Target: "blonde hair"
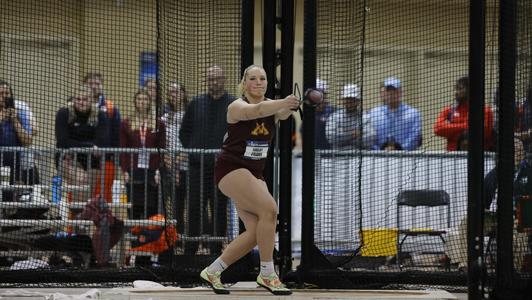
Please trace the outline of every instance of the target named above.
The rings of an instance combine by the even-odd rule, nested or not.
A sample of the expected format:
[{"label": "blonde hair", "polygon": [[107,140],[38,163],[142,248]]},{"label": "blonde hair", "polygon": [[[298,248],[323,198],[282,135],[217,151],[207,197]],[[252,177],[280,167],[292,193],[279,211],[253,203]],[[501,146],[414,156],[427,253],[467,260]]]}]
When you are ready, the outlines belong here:
[{"label": "blonde hair", "polygon": [[[143,95],[147,96],[147,97],[150,102],[148,109],[148,115],[150,115],[147,121],[148,122],[147,126],[150,128],[155,129],[155,122],[156,118],[155,111],[151,102],[153,101],[145,88],[141,88],[134,94],[133,101],[136,102],[138,96]],[[135,102],[134,105],[134,111],[133,115],[129,118],[131,122],[130,123],[130,127],[132,130],[139,129],[143,123],[145,119],[141,119],[141,115],[138,110]]]},{"label": "blonde hair", "polygon": [[[89,112],[89,116],[87,122],[90,126],[97,126],[98,122],[98,103],[93,102],[94,95],[93,91],[89,87],[85,85],[81,85],[74,94],[76,98],[82,95],[86,95],[89,99],[90,103]],[[71,124],[77,119],[77,112],[74,106],[74,101],[70,101],[68,105],[68,123]]]},{"label": "blonde hair", "polygon": [[240,96],[244,96],[245,90],[245,83],[248,72],[250,70],[254,68],[258,68],[264,70],[264,68],[263,67],[258,65],[252,64],[245,69],[243,73],[242,78],[238,86],[239,97]]}]

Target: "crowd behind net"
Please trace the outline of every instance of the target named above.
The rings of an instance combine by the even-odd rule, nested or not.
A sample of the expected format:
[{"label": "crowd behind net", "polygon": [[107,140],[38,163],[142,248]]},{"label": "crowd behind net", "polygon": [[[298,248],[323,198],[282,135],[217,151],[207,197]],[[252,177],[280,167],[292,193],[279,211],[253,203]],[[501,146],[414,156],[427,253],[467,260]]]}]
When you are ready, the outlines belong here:
[{"label": "crowd behind net", "polygon": [[[459,252],[451,258],[453,263],[467,263],[465,235],[456,238],[465,240],[452,246],[449,239],[451,232],[444,232],[458,227],[466,215],[467,195],[467,107],[457,104],[457,97],[466,98],[468,61],[468,2],[438,3],[411,1],[392,3],[381,1],[350,1],[336,2],[318,1],[317,39],[318,77],[327,90],[330,105],[317,113],[317,120],[329,114],[323,137],[317,137],[316,174],[316,242],[322,251],[338,255],[355,253],[363,257],[377,257],[388,262],[374,262],[392,268],[433,266],[432,271],[444,266],[439,261],[448,247]],[[493,150],[493,110],[490,111],[488,126],[486,150]],[[495,83],[495,78],[487,82],[488,103],[492,103]],[[494,74],[494,62],[490,61],[487,74]],[[488,168],[494,164],[490,157],[486,162]],[[489,59],[493,60],[496,53],[489,53]],[[489,35],[489,43],[497,38]]]},{"label": "crowd behind net", "polygon": [[[8,282],[105,282],[147,278],[159,281],[181,276],[197,282],[195,275],[210,257],[220,253],[222,247],[238,228],[238,221],[225,211],[233,212],[212,184],[214,156],[220,147],[225,129],[225,107],[234,97],[239,80],[241,9],[240,1],[102,1],[44,1],[2,2],[1,6],[6,15],[2,20],[0,78],[2,133],[1,151],[2,169],[0,265]],[[25,270],[40,269],[29,276]],[[192,267],[191,275],[181,270]]]},{"label": "crowd behind net", "polygon": [[[1,132],[0,273],[5,274],[2,284],[47,282],[107,282],[146,278],[160,281],[197,282],[197,273],[239,232],[234,207],[213,185],[213,163],[225,132],[225,108],[236,97],[241,67],[241,2],[235,0],[161,1],[45,1],[1,1],[1,10],[6,12],[0,22],[0,109]],[[315,245],[337,266],[345,270],[363,270],[377,273],[415,270],[435,276],[445,272],[463,272],[467,261],[466,225],[467,199],[467,118],[469,1],[317,1],[317,87],[325,92],[326,104],[316,109],[315,206]],[[496,1],[487,1],[486,28],[486,103],[485,126],[486,174],[495,166],[497,132],[498,6]],[[530,3],[519,0],[516,95],[517,115],[516,137],[521,135],[523,149],[529,152],[530,109],[528,105],[530,73]],[[515,268],[525,276],[531,267],[525,263],[530,251],[526,234],[517,230],[514,237]],[[493,272],[496,245],[490,237],[487,248],[488,272]],[[299,256],[300,220],[294,218],[294,257]],[[301,190],[293,194],[294,207],[301,202]],[[495,209],[492,201],[486,208],[489,221]],[[301,168],[294,167],[294,179],[301,179]],[[296,11],[302,12],[303,1],[296,1]],[[295,150],[294,166],[300,158]]]},{"label": "crowd behind net", "polygon": [[[314,242],[317,247],[328,259],[335,268],[356,273],[362,270],[383,274],[387,272],[409,272],[434,285],[441,285],[451,281],[441,280],[454,276],[453,283],[466,285],[467,261],[467,187],[468,111],[469,1],[317,1],[317,17],[316,21],[317,87],[322,88],[327,96],[326,104],[316,109],[316,130]],[[496,180],[493,176],[497,151],[506,151],[497,146],[498,111],[497,107],[499,10],[497,1],[486,1],[485,112],[484,132],[485,154],[485,259],[488,274],[494,275],[496,264]],[[527,167],[525,152],[529,152],[529,105],[527,100],[530,86],[530,25],[527,20],[531,4],[521,0],[518,4],[517,32],[516,115],[516,170]],[[530,250],[525,226],[516,219],[513,241],[514,269],[521,277],[528,277],[530,270]]]}]

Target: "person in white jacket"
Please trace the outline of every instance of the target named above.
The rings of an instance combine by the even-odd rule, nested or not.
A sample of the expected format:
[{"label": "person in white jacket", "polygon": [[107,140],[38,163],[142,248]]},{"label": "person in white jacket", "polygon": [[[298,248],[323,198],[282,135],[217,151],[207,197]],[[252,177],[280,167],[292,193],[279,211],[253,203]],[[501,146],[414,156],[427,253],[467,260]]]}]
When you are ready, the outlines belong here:
[{"label": "person in white jacket", "polygon": [[376,134],[368,115],[363,113],[361,107],[360,88],[355,84],[345,84],[341,93],[341,103],[342,107],[332,114],[327,121],[326,128],[326,137],[333,149],[347,150],[352,149],[369,149],[374,142]]}]

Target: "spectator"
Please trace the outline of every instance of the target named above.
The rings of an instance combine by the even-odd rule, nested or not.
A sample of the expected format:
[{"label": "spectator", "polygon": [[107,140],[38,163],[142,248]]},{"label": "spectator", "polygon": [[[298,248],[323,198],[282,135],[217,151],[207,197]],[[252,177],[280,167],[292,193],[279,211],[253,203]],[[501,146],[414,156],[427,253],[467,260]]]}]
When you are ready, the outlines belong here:
[{"label": "spectator", "polygon": [[[18,109],[15,104],[10,86],[6,81],[0,80],[0,146],[4,147],[27,146],[31,144],[32,140],[32,134],[29,117],[26,111]],[[16,151],[1,151],[0,166],[4,168],[9,168],[9,183],[14,185],[16,176],[20,171],[20,153]],[[10,191],[2,191],[3,201],[14,201],[14,193]]]},{"label": "spectator", "polygon": [[[526,151],[530,151],[532,150],[530,146],[532,138],[532,104],[530,100],[532,96],[532,87],[527,89],[527,93],[526,97],[521,99],[517,101],[516,106],[515,132],[515,137],[521,140],[523,143]],[[498,99],[498,91],[497,93],[496,99]]]},{"label": "spectator", "polygon": [[[20,180],[25,184],[30,185],[39,184],[40,182],[38,169],[35,163],[35,154],[32,149],[21,154],[21,176]],[[32,138],[29,147],[32,145],[34,140],[37,135],[39,130],[37,122],[33,113],[29,105],[21,100],[15,100],[15,107],[16,109],[24,112],[28,117],[30,123],[31,133]]]},{"label": "spectator", "polygon": [[[467,264],[467,216],[465,216],[460,223],[457,233],[450,235],[446,244],[445,251],[451,264],[456,266],[460,269],[466,270]],[[485,233],[487,236],[494,235],[496,230],[493,217],[496,212],[497,182],[497,171],[495,166],[484,178],[484,200],[486,201],[484,205],[485,214],[484,223]],[[526,239],[526,234],[517,232],[514,223],[513,238],[514,265],[518,270],[522,265]],[[522,168],[526,167],[525,157],[525,153],[522,142],[518,139],[514,139],[514,170],[516,175]],[[518,197],[519,193],[518,184],[518,178],[514,176],[514,198]],[[494,251],[492,248],[487,251]]]},{"label": "spectator", "polygon": [[[76,93],[74,98],[68,106],[60,109],[56,114],[55,123],[56,146],[63,149],[74,148],[92,148],[95,150],[102,147],[107,147],[109,142],[108,133],[108,126],[107,119],[104,113],[98,110],[97,106],[91,102],[93,96],[92,91],[85,86],[81,86]],[[76,185],[89,185],[89,187],[94,187],[100,166],[100,155],[96,150],[92,154],[82,153],[70,153],[66,155],[63,161],[59,162],[61,168],[60,172],[65,177],[65,181],[69,184]],[[71,194],[72,200],[85,202],[91,197],[85,192]]]},{"label": "spectator", "polygon": [[378,150],[416,150],[421,144],[422,140],[421,135],[422,123],[422,119],[418,110],[406,104],[402,103],[402,92],[400,80],[394,77],[390,77],[385,79],[381,88],[380,94],[383,104],[370,110],[368,114],[376,131],[376,139],[371,149]]},{"label": "spectator", "polygon": [[[446,107],[439,115],[434,126],[434,133],[438,136],[443,137],[447,139],[447,151],[456,151],[458,139],[463,135],[468,135],[468,129],[469,95],[469,77],[462,77],[457,80],[455,87],[455,104],[451,106]],[[484,109],[484,113],[485,117],[484,122],[484,149],[489,150],[493,144],[493,128],[494,116],[490,107],[486,105]]]},{"label": "spectator", "polygon": [[[149,95],[153,102],[158,104],[159,106],[159,99],[157,99],[158,88],[158,84],[156,79],[152,77],[150,77],[145,80],[143,84],[143,88],[147,91]],[[171,108],[168,102],[167,102],[163,104],[162,109],[162,113],[163,115],[167,113],[171,110]]]},{"label": "spectator", "polygon": [[156,103],[157,99],[157,82],[155,78],[149,77],[151,78],[147,78],[144,82],[143,87],[147,92],[153,103]]},{"label": "spectator", "polygon": [[[223,70],[218,66],[213,66],[208,68],[206,73],[208,90],[206,94],[195,96],[187,107],[179,134],[183,147],[197,149],[221,149],[223,138],[227,130],[226,115],[228,105],[236,99],[225,90],[226,77]],[[207,233],[217,236],[226,236],[227,218],[227,198],[219,191],[214,182],[214,172],[215,153],[196,153],[189,154],[189,167],[191,180],[190,185],[190,199],[188,208],[189,236],[196,236]],[[195,254],[199,244],[195,242],[187,242],[185,249],[186,254]],[[211,255],[219,254],[221,250],[221,243],[213,242],[210,247]],[[206,232],[200,232],[201,225]],[[203,225],[197,220],[202,220]],[[203,210],[199,211],[201,206]]]},{"label": "spectator", "polygon": [[[167,183],[175,183],[176,188],[173,197],[175,205],[175,216],[177,220],[177,224],[178,232],[183,232],[184,228],[184,206],[186,194],[187,180],[186,172],[188,171],[188,159],[187,154],[181,151],[182,146],[179,137],[179,132],[182,122],[185,110],[188,103],[186,92],[183,86],[176,82],[171,82],[167,91],[167,105],[169,109],[164,115],[162,119],[166,127],[167,145],[170,155],[165,156],[165,165],[170,171],[171,179]],[[167,194],[175,189],[166,188]],[[174,184],[169,184],[171,188]]]},{"label": "spectator", "polygon": [[374,142],[375,136],[375,132],[368,115],[362,113],[361,106],[360,91],[358,86],[354,84],[346,84],[341,93],[341,101],[340,105],[343,106],[334,112],[327,121],[325,133],[328,141],[331,146],[336,149],[352,149],[356,148],[369,149]]},{"label": "spectator", "polygon": [[[93,99],[100,111],[104,112],[106,117],[108,118],[108,136],[110,140],[107,147],[120,148],[120,131],[121,119],[118,107],[114,105],[114,103],[104,95],[103,80],[103,76],[98,73],[89,73],[83,78],[83,83],[90,87],[93,93]],[[101,194],[107,202],[112,202],[112,186],[115,175],[116,167],[114,161],[114,153],[105,153],[105,166],[103,174],[104,178],[103,181],[104,183],[103,192],[100,184],[97,185],[94,192],[96,194]],[[103,182],[100,177],[97,182]]]},{"label": "spectator", "polygon": [[[16,175],[17,180],[29,185],[39,184],[39,178],[38,171],[35,165],[34,158],[34,152],[28,151],[20,154],[20,168]],[[25,116],[26,116],[29,122],[29,131],[28,131],[31,135],[30,143],[24,146],[32,146],[33,140],[36,135],[38,131],[37,123],[33,114],[30,108],[26,102],[14,98],[13,91],[11,87],[7,82],[0,80],[0,98],[3,91],[8,90],[8,96],[14,99],[15,110]]]},{"label": "spectator", "polygon": [[[333,107],[330,104],[328,97],[328,83],[324,80],[316,79],[316,89],[322,92],[324,97],[323,101],[320,105],[315,108],[315,149],[330,149],[331,147],[326,137],[325,130],[327,121],[330,116],[334,111]],[[303,126],[301,126],[300,131],[302,136]]]},{"label": "spectator", "polygon": [[[145,151],[138,153],[122,153],[120,160],[124,181],[127,186],[128,198],[133,205],[132,214],[133,219],[147,218],[158,213],[158,189],[160,182],[160,158],[159,154],[153,153],[150,154]],[[165,148],[165,127],[163,123],[157,120],[151,99],[146,91],[142,89],[135,93],[134,98],[134,114],[121,122],[120,133],[120,141],[121,147],[128,148],[141,148],[142,151],[148,148]]]}]

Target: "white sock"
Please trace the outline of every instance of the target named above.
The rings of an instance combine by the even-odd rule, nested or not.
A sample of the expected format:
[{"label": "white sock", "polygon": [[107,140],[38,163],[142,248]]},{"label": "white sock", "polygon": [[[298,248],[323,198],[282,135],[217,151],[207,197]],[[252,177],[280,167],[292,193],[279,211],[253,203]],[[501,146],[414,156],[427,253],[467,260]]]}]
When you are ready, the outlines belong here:
[{"label": "white sock", "polygon": [[207,271],[212,274],[219,271],[220,272],[224,271],[227,267],[227,266],[219,256],[212,264],[208,266]]},{"label": "white sock", "polygon": [[274,268],[274,264],[273,261],[269,261],[265,262],[266,261],[261,261],[260,264],[260,272],[262,276],[268,276],[273,273],[275,272]]}]

